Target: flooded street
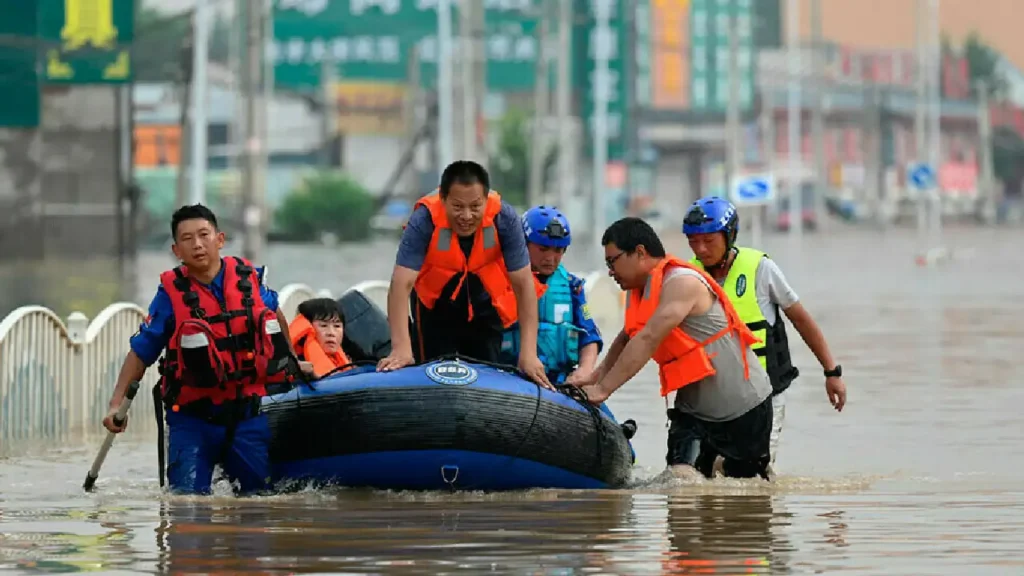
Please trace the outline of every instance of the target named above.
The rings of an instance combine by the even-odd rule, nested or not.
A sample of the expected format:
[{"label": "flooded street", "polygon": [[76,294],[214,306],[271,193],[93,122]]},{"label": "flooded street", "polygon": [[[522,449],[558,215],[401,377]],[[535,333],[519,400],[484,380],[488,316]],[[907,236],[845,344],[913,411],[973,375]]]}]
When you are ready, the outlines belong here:
[{"label": "flooded street", "polygon": [[[1024,266],[1018,230],[947,230],[945,240],[959,257],[933,268],[916,267],[914,231],[841,230],[830,236],[806,234],[799,245],[784,236],[767,236],[765,244],[822,327],[843,370],[850,397],[842,415],[834,412],[826,400],[820,367],[792,329],[793,358],[803,373],[791,389],[777,465],[778,482],[723,480],[694,484],[653,482],[664,466],[665,416],[653,363],[608,401],[618,418],[637,420],[635,480],[629,489],[613,491],[536,491],[508,494],[416,494],[342,490],[236,500],[222,484],[213,498],[185,498],[160,495],[154,445],[119,442],[112,449],[94,495],[82,494],[81,483],[101,438],[63,445],[0,447],[0,524],[0,569],[24,572],[230,572],[382,574],[516,573],[521,574],[783,574],[790,573],[935,574],[1023,574],[1024,566],[1024,441],[1020,421],[1024,395],[1013,360],[1024,351],[1024,310],[1015,305],[1021,293],[1017,266]],[[382,240],[370,246],[327,248],[271,246],[268,282],[278,288],[295,281],[339,292],[361,280],[388,279],[396,242]],[[146,303],[170,258],[149,254],[140,263],[141,300]],[[579,273],[593,271],[597,256],[573,247],[566,261]],[[668,247],[680,256],[690,256],[682,238],[673,236]]]}]

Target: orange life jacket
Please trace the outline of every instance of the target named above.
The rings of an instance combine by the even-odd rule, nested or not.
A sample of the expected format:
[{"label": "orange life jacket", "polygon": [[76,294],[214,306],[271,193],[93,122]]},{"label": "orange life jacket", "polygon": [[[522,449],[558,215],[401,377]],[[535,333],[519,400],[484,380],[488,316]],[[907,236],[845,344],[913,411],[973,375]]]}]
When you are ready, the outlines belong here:
[{"label": "orange life jacket", "polygon": [[319,378],[336,369],[351,363],[346,354],[340,349],[333,353],[327,353],[317,339],[315,329],[311,322],[299,313],[291,322],[289,326],[289,332],[295,352],[299,359],[309,362],[313,365],[314,375]]},{"label": "orange life jacket", "polygon": [[[494,221],[502,206],[500,195],[492,190],[488,195],[482,223],[474,235],[473,245],[468,261],[448,221],[443,202],[436,192],[420,199],[414,207],[425,206],[430,212],[434,227],[430,245],[415,284],[416,295],[427,309],[432,309],[450,280],[459,275],[459,280],[450,299],[455,300],[468,274],[473,274],[480,280],[505,328],[514,324],[517,319],[516,300],[505,264]],[[470,301],[468,313],[468,320],[473,319],[473,307]]]},{"label": "orange life jacket", "polygon": [[759,341],[740,319],[729,299],[720,286],[704,271],[672,255],[668,255],[660,261],[650,273],[645,288],[641,290],[631,289],[628,294],[625,315],[625,330],[631,339],[635,337],[651,318],[659,302],[665,269],[669,266],[687,268],[699,273],[715,293],[726,314],[728,321],[727,327],[703,342],[693,339],[677,326],[661,341],[652,358],[658,364],[662,397],[670,393],[715,374],[715,369],[705,349],[706,345],[732,332],[736,333],[739,343],[743,349],[744,374],[749,379],[749,365],[745,351],[753,344]]},{"label": "orange life jacket", "polygon": [[171,407],[184,406],[199,400],[210,400],[215,406],[231,400],[265,395],[268,373],[274,375],[270,382],[285,379],[285,367],[289,354],[276,314],[267,308],[260,295],[258,275],[250,262],[234,256],[223,260],[223,305],[208,288],[190,276],[185,265],[162,273],[161,282],[172,303],[175,327],[161,364],[162,390],[165,402]]},{"label": "orange life jacket", "polygon": [[535,290],[538,300],[542,298],[545,295],[548,288],[547,284],[539,279],[538,274],[534,271],[533,276]]}]

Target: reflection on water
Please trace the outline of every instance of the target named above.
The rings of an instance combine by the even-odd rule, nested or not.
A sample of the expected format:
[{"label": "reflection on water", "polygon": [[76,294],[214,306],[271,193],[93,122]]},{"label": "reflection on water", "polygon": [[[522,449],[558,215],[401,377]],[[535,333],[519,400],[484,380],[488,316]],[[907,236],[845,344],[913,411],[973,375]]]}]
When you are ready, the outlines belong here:
[{"label": "reflection on water", "polygon": [[[80,484],[98,443],[17,450],[0,462],[0,569],[41,572],[89,570],[222,573],[331,571],[352,574],[544,573],[549,574],[780,574],[785,573],[1024,574],[1024,443],[1020,439],[1020,407],[1024,400],[1014,361],[1024,347],[1024,310],[1012,305],[1019,296],[1017,238],[1006,232],[947,231],[954,248],[978,248],[975,260],[956,261],[936,269],[915,268],[913,234],[843,233],[828,241],[790,245],[785,238],[769,237],[766,243],[825,332],[846,373],[850,404],[838,415],[827,404],[819,370],[809,352],[796,339],[793,354],[804,375],[791,389],[778,463],[779,481],[772,485],[756,480],[659,484],[651,481],[664,466],[665,418],[652,365],[610,399],[617,416],[638,421],[636,480],[629,490],[589,492],[539,491],[511,494],[407,494],[344,490],[236,500],[223,485],[211,499],[161,496],[157,486],[154,447],[117,443],[111,453],[94,496],[81,494]],[[275,246],[268,259],[272,285],[298,281],[338,291],[359,281],[388,277],[394,245],[383,243],[368,248],[328,250]],[[149,259],[150,292],[167,260]],[[686,256],[685,244],[673,237],[669,246]],[[569,258],[583,259],[574,246]]]},{"label": "reflection on water", "polygon": [[[892,482],[790,477],[773,487],[755,480],[653,485],[647,482],[627,491],[534,491],[510,494],[392,493],[360,490],[308,491],[285,496],[233,499],[225,486],[210,498],[160,496],[154,479],[139,467],[148,447],[123,446],[110,470],[139,480],[118,477],[103,481],[96,496],[81,495],[76,482],[17,483],[0,504],[0,570],[43,572],[139,570],[166,573],[282,573],[296,571],[425,574],[496,572],[570,574],[768,574],[855,571],[913,574],[1014,573],[1024,568],[1020,552],[1023,493],[916,482],[918,490],[891,492]],[[79,450],[29,464],[30,473],[78,470],[86,464],[88,451]],[[4,487],[13,480],[11,466],[4,466]]]}]

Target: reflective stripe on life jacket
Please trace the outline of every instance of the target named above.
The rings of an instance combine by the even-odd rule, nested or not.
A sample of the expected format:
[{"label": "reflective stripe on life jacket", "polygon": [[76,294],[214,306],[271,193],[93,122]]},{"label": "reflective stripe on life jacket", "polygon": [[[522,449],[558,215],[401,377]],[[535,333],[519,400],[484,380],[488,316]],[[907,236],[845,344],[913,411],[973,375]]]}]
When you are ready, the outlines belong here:
[{"label": "reflective stripe on life jacket", "polygon": [[[535,278],[539,300],[538,305],[539,320],[537,341],[538,347],[538,356],[544,365],[549,375],[556,374],[568,375],[579,362],[579,335],[584,330],[574,325],[572,289],[569,273],[560,264],[555,273],[544,283]],[[513,364],[517,361],[520,349],[519,327],[517,323],[503,333],[502,354],[506,362]]]},{"label": "reflective stripe on life jacket", "polygon": [[[659,366],[661,393],[662,397],[717,373],[705,348],[706,345],[732,332],[737,333],[739,345],[745,350],[757,340],[741,320],[721,287],[704,271],[672,255],[668,255],[660,261],[650,273],[644,289],[640,290],[633,289],[629,291],[625,313],[625,331],[631,339],[640,332],[654,313],[660,300],[663,278],[666,267],[681,267],[697,271],[714,291],[725,312],[728,322],[724,329],[702,342],[696,340],[688,335],[678,326],[674,327],[660,343],[652,358]],[[749,366],[744,352],[744,374],[749,379]]]},{"label": "reflective stripe on life jacket", "polygon": [[[444,204],[436,192],[420,199],[414,207],[425,206],[430,212],[434,227],[429,248],[415,284],[415,292],[426,309],[433,309],[435,304],[450,281],[458,275],[459,280],[452,293],[451,300],[455,300],[465,281],[467,275],[472,274],[478,278],[491,299],[491,303],[506,328],[514,323],[517,317],[516,301],[505,264],[494,221],[502,206],[500,195],[492,190],[488,195],[482,223],[474,235],[473,247],[468,261],[448,221]],[[466,298],[469,303],[468,319],[473,320],[472,298]]]},{"label": "reflective stripe on life jacket", "polygon": [[310,321],[298,313],[289,325],[289,332],[296,354],[300,360],[310,362],[313,366],[315,376],[319,378],[341,367],[351,363],[346,354],[340,349],[333,353],[327,353],[317,339],[315,328]]},{"label": "reflective stripe on life jacket", "polygon": [[[737,251],[722,286],[736,310],[740,318],[760,341],[752,346],[760,364],[767,370],[775,395],[786,390],[800,373],[792,364],[785,324],[779,307],[775,305],[776,319],[775,325],[769,324],[758,302],[756,291],[757,281],[757,271],[762,259],[769,258],[768,254],[749,248],[737,247]],[[699,260],[695,258],[690,262],[703,270]]]},{"label": "reflective stripe on life jacket", "polygon": [[161,276],[161,284],[171,300],[175,322],[175,330],[168,344],[161,367],[163,395],[166,405],[183,406],[199,400],[209,400],[215,406],[230,400],[265,395],[269,374],[284,378],[289,352],[276,315],[265,306],[258,288],[259,279],[253,266],[246,260],[236,257],[223,259],[223,305],[210,290],[190,276],[185,266],[164,272]]}]

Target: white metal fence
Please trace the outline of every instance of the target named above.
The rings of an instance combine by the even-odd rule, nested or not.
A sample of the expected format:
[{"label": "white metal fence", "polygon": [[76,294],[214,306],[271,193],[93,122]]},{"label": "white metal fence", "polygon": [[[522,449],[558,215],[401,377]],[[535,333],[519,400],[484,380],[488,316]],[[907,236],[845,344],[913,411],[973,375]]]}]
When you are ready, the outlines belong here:
[{"label": "white metal fence", "polygon": [[[13,442],[40,439],[61,439],[80,434],[101,432],[100,421],[106,413],[110,396],[127,350],[127,342],[147,316],[145,310],[134,303],[115,303],[100,312],[91,322],[82,313],[72,313],[65,321],[49,309],[39,306],[28,306],[17,309],[0,322],[0,450]],[[592,315],[608,341],[622,326],[622,293],[606,274],[596,272],[586,276],[586,288]],[[132,408],[128,436],[152,435],[155,428],[151,390],[158,377],[156,369],[150,368]],[[301,302],[314,297],[332,297],[328,290],[318,291],[304,284],[290,284],[280,291],[279,306],[290,319]],[[366,281],[350,288],[362,292],[385,311],[389,284],[384,281]]]}]

